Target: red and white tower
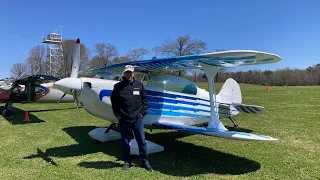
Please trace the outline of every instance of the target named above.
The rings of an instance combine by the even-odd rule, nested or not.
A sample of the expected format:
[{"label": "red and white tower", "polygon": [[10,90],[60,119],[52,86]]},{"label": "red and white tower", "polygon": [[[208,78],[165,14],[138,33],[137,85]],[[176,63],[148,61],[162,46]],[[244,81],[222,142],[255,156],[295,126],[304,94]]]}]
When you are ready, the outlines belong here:
[{"label": "red and white tower", "polygon": [[56,76],[57,73],[61,67],[62,62],[63,58],[62,37],[62,26],[58,26],[60,27],[60,33],[56,33],[57,29],[52,33],[48,34],[47,36],[42,38],[42,43],[48,44],[47,45],[47,60],[49,63],[49,68],[50,70],[49,74],[53,76]]}]

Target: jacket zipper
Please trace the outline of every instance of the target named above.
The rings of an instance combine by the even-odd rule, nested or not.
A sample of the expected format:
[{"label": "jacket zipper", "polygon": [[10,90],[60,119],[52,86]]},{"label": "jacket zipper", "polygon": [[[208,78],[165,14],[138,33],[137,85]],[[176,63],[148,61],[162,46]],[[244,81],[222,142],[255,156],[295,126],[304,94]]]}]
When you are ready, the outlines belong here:
[{"label": "jacket zipper", "polygon": [[131,95],[130,98],[131,96],[130,108],[129,106],[130,112],[130,114],[132,114],[132,110],[133,100],[133,82],[131,85],[129,82],[131,93],[130,91]]}]

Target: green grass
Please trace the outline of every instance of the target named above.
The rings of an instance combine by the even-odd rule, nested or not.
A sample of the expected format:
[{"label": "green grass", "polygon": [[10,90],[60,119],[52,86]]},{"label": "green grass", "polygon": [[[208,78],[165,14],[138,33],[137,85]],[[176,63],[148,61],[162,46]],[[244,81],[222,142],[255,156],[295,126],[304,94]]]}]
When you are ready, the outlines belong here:
[{"label": "green grass", "polygon": [[[165,147],[165,151],[150,155],[151,163],[156,171],[148,172],[144,169],[139,167],[139,158],[134,159],[136,166],[125,172],[121,172],[121,146],[119,140],[103,144],[97,143],[90,138],[87,133],[96,127],[109,126],[108,122],[90,115],[82,108],[79,113],[74,107],[74,103],[64,104],[15,104],[15,115],[10,118],[0,118],[0,179],[316,179],[320,177],[320,87],[270,87],[270,91],[266,91],[264,86],[258,86],[241,84],[243,99],[243,103],[265,106],[265,113],[260,115],[241,114],[237,116],[236,120],[243,131],[257,133],[277,137],[279,141],[268,142],[252,141],[239,141],[200,135],[196,135],[168,130],[155,130],[151,132],[146,129],[146,138]],[[25,108],[29,110],[31,122],[23,122]],[[231,127],[232,123],[228,120],[222,120],[226,126]],[[198,83],[200,87],[207,89],[206,83]],[[217,92],[221,88],[221,84],[217,84]]]}]

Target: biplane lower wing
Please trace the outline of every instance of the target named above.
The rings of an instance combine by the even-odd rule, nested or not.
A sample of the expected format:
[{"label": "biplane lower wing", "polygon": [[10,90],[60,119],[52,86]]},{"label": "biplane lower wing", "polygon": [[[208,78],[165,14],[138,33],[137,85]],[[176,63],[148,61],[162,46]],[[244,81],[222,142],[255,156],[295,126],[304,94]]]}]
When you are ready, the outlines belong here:
[{"label": "biplane lower wing", "polygon": [[189,133],[206,135],[219,137],[232,139],[243,140],[261,140],[265,141],[278,140],[278,139],[268,136],[256,134],[242,132],[232,131],[228,131],[216,129],[209,129],[202,127],[183,125],[172,124],[166,123],[153,123],[152,126],[163,129],[169,129],[187,132]]}]

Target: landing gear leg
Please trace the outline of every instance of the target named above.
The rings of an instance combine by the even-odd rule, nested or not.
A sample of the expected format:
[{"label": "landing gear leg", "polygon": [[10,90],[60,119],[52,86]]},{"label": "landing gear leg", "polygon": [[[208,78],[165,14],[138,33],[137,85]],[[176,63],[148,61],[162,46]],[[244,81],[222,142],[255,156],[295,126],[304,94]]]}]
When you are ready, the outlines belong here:
[{"label": "landing gear leg", "polygon": [[112,123],[107,129],[105,132],[106,134],[114,127],[115,123]]},{"label": "landing gear leg", "polygon": [[237,123],[234,121],[236,120],[231,117],[228,117],[232,122],[234,124],[234,128],[238,129],[239,127]]},{"label": "landing gear leg", "polygon": [[12,110],[13,103],[11,102],[7,102],[4,107],[1,107],[1,113],[3,116],[7,116],[7,115],[11,114]]}]

